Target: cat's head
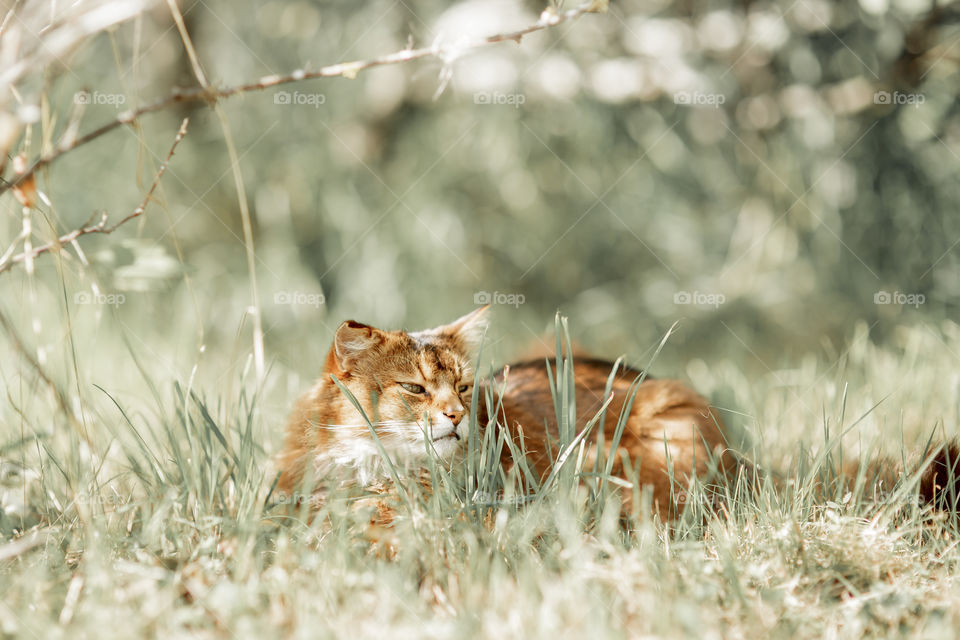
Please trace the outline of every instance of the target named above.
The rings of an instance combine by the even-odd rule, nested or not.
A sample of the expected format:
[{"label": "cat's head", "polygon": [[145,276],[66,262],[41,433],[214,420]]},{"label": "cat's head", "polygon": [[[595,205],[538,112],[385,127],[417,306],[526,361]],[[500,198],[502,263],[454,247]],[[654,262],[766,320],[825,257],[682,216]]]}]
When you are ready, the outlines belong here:
[{"label": "cat's head", "polygon": [[[375,428],[379,440],[388,454],[406,462],[420,460],[431,454],[448,461],[465,448],[469,424],[470,404],[474,381],[474,363],[486,326],[487,306],[447,324],[431,329],[414,332],[381,330],[355,321],[345,321],[337,330],[327,362],[327,376],[333,375],[352,393]],[[372,439],[364,416],[344,397],[340,401],[341,438]]]}]

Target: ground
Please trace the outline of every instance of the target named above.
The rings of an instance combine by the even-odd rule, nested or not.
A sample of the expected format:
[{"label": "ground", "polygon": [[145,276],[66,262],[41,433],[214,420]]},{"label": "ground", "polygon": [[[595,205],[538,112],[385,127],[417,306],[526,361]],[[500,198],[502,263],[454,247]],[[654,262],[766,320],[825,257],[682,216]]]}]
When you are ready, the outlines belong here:
[{"label": "ground", "polygon": [[178,386],[167,394],[159,385],[153,411],[128,408],[136,403],[101,395],[100,409],[79,424],[46,433],[28,419],[4,423],[0,565],[0,632],[6,637],[102,637],[121,636],[238,637],[288,635],[295,637],[790,637],[952,637],[960,626],[958,526],[950,516],[918,507],[910,480],[879,503],[864,491],[817,498],[803,490],[839,458],[892,456],[956,434],[958,326],[904,328],[884,347],[874,345],[864,329],[835,357],[811,355],[796,366],[750,380],[734,361],[689,368],[690,381],[716,400],[742,437],[744,452],[787,479],[786,488],[767,483],[757,492],[731,492],[712,510],[695,495],[685,517],[671,526],[642,515],[626,520],[581,489],[558,483],[524,504],[508,499],[475,505],[460,482],[437,469],[437,489],[431,497],[412,491],[397,499],[398,518],[379,545],[371,542],[368,512],[347,505],[352,491],[335,497],[314,517],[285,503],[272,492],[271,454],[281,442],[269,410],[261,410],[244,388],[237,397],[211,399]]}]

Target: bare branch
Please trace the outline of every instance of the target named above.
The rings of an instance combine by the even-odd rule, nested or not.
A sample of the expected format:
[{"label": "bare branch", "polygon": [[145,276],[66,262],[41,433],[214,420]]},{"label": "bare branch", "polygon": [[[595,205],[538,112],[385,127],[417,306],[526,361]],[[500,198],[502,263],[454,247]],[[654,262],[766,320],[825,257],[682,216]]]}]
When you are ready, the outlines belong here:
[{"label": "bare branch", "polygon": [[559,13],[551,6],[543,12],[537,22],[523,29],[450,44],[437,44],[416,49],[409,48],[372,59],[335,64],[313,71],[299,69],[285,75],[266,76],[252,82],[225,88],[203,87],[176,90],[168,96],[141,107],[123,112],[115,119],[84,135],[67,141],[34,162],[27,170],[10,181],[0,184],[0,195],[27,180],[40,169],[47,166],[61,156],[125,124],[133,123],[144,115],[162,110],[181,103],[204,102],[211,105],[222,99],[241,94],[312,79],[342,77],[353,80],[359,72],[375,67],[398,64],[424,58],[439,58],[447,65],[467,51],[502,42],[512,41],[519,44],[524,36],[553,27],[586,14],[605,11],[607,4],[606,0],[593,0],[577,8]]},{"label": "bare branch", "polygon": [[158,171],[150,188],[139,206],[131,213],[112,225],[107,225],[107,213],[102,213],[98,222],[93,224],[96,213],[82,226],[57,238],[56,240],[16,255],[11,259],[5,262],[0,262],[0,273],[7,271],[15,264],[34,258],[40,254],[60,249],[64,245],[71,243],[81,236],[97,233],[110,234],[119,227],[143,214],[169,164],[177,146],[187,133],[188,118],[183,120],[177,134],[165,159]]}]

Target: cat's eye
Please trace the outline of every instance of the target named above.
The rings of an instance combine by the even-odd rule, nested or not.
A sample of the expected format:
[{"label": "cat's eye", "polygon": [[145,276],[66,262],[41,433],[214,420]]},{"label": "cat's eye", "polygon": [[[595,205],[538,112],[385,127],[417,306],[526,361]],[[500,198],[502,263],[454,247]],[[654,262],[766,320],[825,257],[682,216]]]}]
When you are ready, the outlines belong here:
[{"label": "cat's eye", "polygon": [[470,385],[465,384],[458,386],[458,392],[460,393],[464,393],[468,391],[470,387]]},{"label": "cat's eye", "polygon": [[421,394],[425,393],[424,387],[418,384],[412,383],[401,382],[400,385],[407,391],[411,393],[417,394]]}]

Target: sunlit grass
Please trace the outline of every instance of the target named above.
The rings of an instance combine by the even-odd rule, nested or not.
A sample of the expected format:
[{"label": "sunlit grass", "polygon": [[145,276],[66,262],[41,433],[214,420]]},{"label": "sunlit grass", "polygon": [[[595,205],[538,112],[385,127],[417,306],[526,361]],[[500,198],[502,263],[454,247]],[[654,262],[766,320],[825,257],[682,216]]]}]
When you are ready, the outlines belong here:
[{"label": "sunlit grass", "polygon": [[[222,637],[269,634],[415,637],[482,636],[486,637],[785,636],[791,637],[936,635],[960,624],[955,526],[916,503],[915,479],[909,479],[878,503],[867,486],[844,490],[830,480],[839,457],[900,456],[955,432],[957,380],[950,352],[960,347],[956,326],[903,328],[900,342],[881,349],[860,335],[837,363],[808,361],[752,382],[730,361],[688,372],[695,385],[730,402],[719,402],[724,418],[736,423],[744,456],[759,464],[719,490],[698,484],[679,487],[688,499],[684,515],[669,525],[650,515],[650,495],[636,491],[634,514],[624,517],[604,460],[586,469],[577,451],[598,433],[563,420],[573,413],[570,362],[561,357],[553,372],[555,407],[564,426],[552,448],[564,465],[542,483],[520,468],[507,475],[495,465],[501,448],[515,445],[492,430],[471,429],[467,456],[457,470],[429,464],[430,491],[400,466],[392,470],[402,488],[392,494],[396,519],[379,540],[372,540],[369,523],[378,500],[359,487],[334,487],[318,510],[295,505],[275,491],[271,454],[281,441],[276,419],[260,410],[260,393],[244,380],[204,390],[195,380],[160,380],[144,366],[141,398],[118,398],[105,383],[86,391],[83,429],[69,429],[49,397],[28,403],[32,415],[10,413],[1,433],[0,632],[22,636],[172,634]],[[474,395],[496,412],[498,392],[494,385]],[[637,365],[657,371],[656,356]]]}]

